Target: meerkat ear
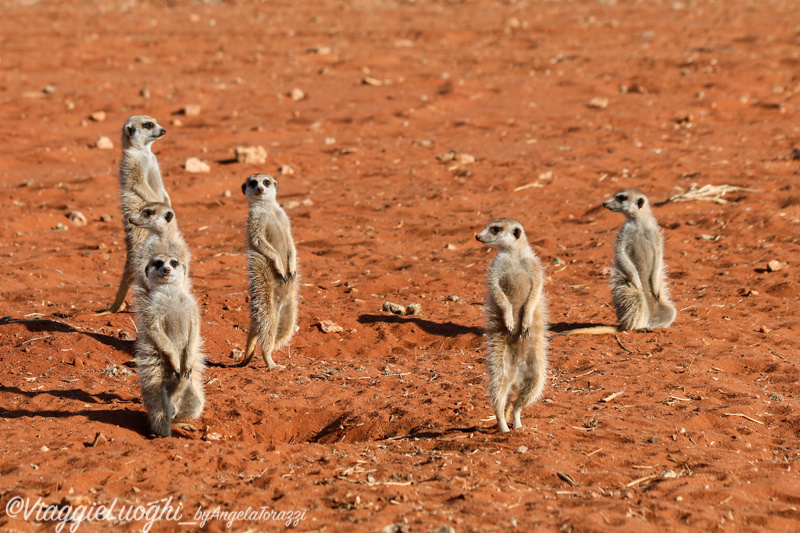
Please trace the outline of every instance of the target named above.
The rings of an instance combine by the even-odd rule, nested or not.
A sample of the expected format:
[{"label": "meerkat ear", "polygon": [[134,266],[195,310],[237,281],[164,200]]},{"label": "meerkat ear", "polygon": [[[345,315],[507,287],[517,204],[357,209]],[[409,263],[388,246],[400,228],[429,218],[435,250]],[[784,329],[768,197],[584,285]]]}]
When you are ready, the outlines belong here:
[{"label": "meerkat ear", "polygon": [[167,211],[165,215],[165,219],[167,223],[171,222],[174,216],[174,213],[171,211]]},{"label": "meerkat ear", "polygon": [[514,234],[515,239],[519,239],[521,235],[521,230],[519,227],[515,227],[513,231],[513,236]]},{"label": "meerkat ear", "polygon": [[242,191],[242,193],[246,195],[246,183],[243,183],[241,187]]},{"label": "meerkat ear", "polygon": [[278,187],[278,182],[274,180],[273,179],[274,188],[275,186],[275,190],[277,193]]},{"label": "meerkat ear", "polygon": [[641,197],[637,200],[637,204],[640,209],[643,208],[645,202],[644,198],[641,198]]},{"label": "meerkat ear", "polygon": [[128,125],[127,132],[128,136],[133,136],[133,135],[136,130],[135,126],[134,125],[130,125],[129,127]]}]

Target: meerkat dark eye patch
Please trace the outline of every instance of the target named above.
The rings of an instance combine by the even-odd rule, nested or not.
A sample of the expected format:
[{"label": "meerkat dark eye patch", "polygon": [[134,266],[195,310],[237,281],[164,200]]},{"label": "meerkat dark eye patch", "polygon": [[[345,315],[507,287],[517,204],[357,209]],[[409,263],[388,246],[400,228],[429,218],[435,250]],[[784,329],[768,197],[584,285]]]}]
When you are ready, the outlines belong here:
[{"label": "meerkat dark eye patch", "polygon": [[493,234],[497,234],[501,231],[501,227],[497,226],[495,226],[491,228],[491,230]]},{"label": "meerkat dark eye patch", "polygon": [[522,232],[520,228],[519,227],[515,227],[513,230],[513,234],[516,240],[520,238]]},{"label": "meerkat dark eye patch", "polygon": [[157,260],[153,262],[153,266],[157,269],[161,269],[164,265],[164,262],[160,260]]},{"label": "meerkat dark eye patch", "polygon": [[615,198],[619,201],[624,202],[627,200],[627,196],[625,195],[619,195]]},{"label": "meerkat dark eye patch", "polygon": [[179,263],[178,262],[178,261],[173,259],[173,260],[170,261],[170,263],[173,268],[177,268]]},{"label": "meerkat dark eye patch", "polygon": [[168,211],[165,213],[165,217],[164,217],[167,223],[171,222],[174,216],[174,214],[172,211]]},{"label": "meerkat dark eye patch", "polygon": [[637,201],[637,204],[640,209],[643,207],[645,202],[643,198],[639,198]]},{"label": "meerkat dark eye patch", "polygon": [[142,127],[146,129],[151,129],[154,127],[153,123],[149,122],[146,122],[142,124]]},{"label": "meerkat dark eye patch", "polygon": [[153,215],[155,211],[148,209],[143,212],[144,216],[149,217]]}]

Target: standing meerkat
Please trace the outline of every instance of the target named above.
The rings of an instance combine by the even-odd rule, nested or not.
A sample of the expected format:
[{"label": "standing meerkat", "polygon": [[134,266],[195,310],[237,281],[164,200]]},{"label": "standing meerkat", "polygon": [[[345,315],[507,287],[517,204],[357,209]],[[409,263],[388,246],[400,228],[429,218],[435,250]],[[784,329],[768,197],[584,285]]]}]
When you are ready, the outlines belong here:
[{"label": "standing meerkat", "polygon": [[627,218],[616,238],[614,272],[612,280],[612,297],[621,330],[629,330],[663,328],[670,326],[676,315],[676,311],[671,301],[664,281],[666,276],[663,258],[663,236],[656,220],[652,214],[649,200],[645,194],[635,188],[618,192],[603,204],[609,210],[622,213]]},{"label": "standing meerkat", "polygon": [[612,298],[619,325],[576,329],[561,333],[556,336],[584,333],[597,334],[633,330],[646,330],[669,327],[676,317],[676,311],[670,299],[665,282],[666,275],[663,259],[663,236],[652,213],[649,200],[645,194],[635,188],[616,192],[611,199],[603,202],[603,206],[612,211],[621,213],[627,218],[617,235],[614,247],[615,256],[612,280]]},{"label": "standing meerkat", "polygon": [[[513,411],[514,429],[521,427],[520,413],[522,409],[537,399],[543,390],[546,377],[545,300],[543,292],[544,274],[540,261],[528,243],[524,230],[518,221],[507,218],[502,218],[490,222],[483,231],[475,236],[478,241],[497,250],[497,255],[488,269],[488,298],[486,303],[488,344],[489,391],[499,427],[502,432],[508,432],[507,417],[507,407]],[[519,390],[516,399],[511,403],[514,388]]]},{"label": "standing meerkat", "polygon": [[249,211],[246,228],[248,247],[248,262],[251,318],[245,354],[239,366],[247,366],[253,357],[257,343],[261,346],[263,358],[270,370],[277,366],[272,358],[272,351],[286,345],[293,335],[297,318],[297,283],[296,278],[297,266],[296,249],[292,238],[289,218],[276,201],[278,182],[268,174],[255,174],[248,177],[242,186],[242,191],[246,196],[249,203]]},{"label": "standing meerkat", "polygon": [[148,261],[155,253],[156,248],[161,251],[166,250],[177,257],[181,264],[185,265],[188,274],[190,259],[190,254],[178,226],[174,211],[170,205],[164,203],[152,202],[143,206],[137,214],[129,218],[130,224],[139,229],[147,231],[147,235],[135,253],[137,279],[142,281]]},{"label": "standing meerkat", "polygon": [[166,129],[160,126],[154,118],[144,115],[137,115],[129,118],[122,128],[122,159],[120,167],[120,191],[122,216],[126,239],[126,261],[124,270],[114,302],[108,310],[99,314],[116,313],[123,308],[128,292],[139,274],[135,259],[137,251],[147,236],[147,231],[137,229],[129,220],[136,215],[146,203],[157,202],[171,205],[170,199],[163,185],[159,167],[156,157],[152,152],[151,145],[166,133]]},{"label": "standing meerkat", "polygon": [[200,319],[198,307],[191,293],[191,284],[188,277],[185,263],[165,249],[161,254],[157,249],[145,267],[145,278],[138,288],[136,307],[138,319],[138,332],[135,344],[135,357],[144,405],[147,411],[152,431],[160,436],[170,436],[173,419],[186,420],[200,417],[204,404],[204,394],[202,386],[204,364],[201,352]]}]

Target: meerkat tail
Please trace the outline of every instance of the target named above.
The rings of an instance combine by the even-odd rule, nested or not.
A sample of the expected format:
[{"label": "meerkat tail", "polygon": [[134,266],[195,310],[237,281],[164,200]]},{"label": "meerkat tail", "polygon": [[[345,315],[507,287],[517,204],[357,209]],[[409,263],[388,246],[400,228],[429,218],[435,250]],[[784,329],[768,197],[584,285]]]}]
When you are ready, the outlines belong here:
[{"label": "meerkat tail", "polygon": [[256,349],[258,340],[258,329],[255,321],[251,321],[248,333],[248,338],[247,340],[245,354],[242,360],[238,365],[240,367],[246,367],[252,359]]},{"label": "meerkat tail", "polygon": [[137,370],[139,374],[143,403],[146,410],[152,431],[161,436],[167,437],[171,435],[171,424],[175,411],[175,407],[163,384],[164,379],[158,366],[145,363],[141,360],[137,360]]},{"label": "meerkat tail", "polygon": [[595,327],[579,328],[565,331],[549,336],[552,338],[582,334],[607,334],[620,332],[622,330],[617,326],[593,326]]}]

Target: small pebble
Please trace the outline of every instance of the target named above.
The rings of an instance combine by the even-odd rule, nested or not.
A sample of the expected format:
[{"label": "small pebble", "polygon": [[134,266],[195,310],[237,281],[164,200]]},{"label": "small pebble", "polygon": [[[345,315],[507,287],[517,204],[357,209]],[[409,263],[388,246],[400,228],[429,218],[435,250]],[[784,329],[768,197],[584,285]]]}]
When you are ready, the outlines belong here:
[{"label": "small pebble", "polygon": [[96,122],[102,122],[106,120],[106,113],[103,111],[95,111],[97,112],[93,112],[90,116],[90,119]]},{"label": "small pebble", "polygon": [[191,157],[186,160],[185,167],[185,171],[192,173],[205,173],[210,172],[210,166],[206,163],[195,157]]},{"label": "small pebble", "polygon": [[319,324],[321,330],[325,333],[339,333],[343,331],[343,327],[339,325],[330,320],[322,320]]},{"label": "small pebble", "polygon": [[70,211],[67,215],[67,217],[74,225],[78,226],[82,226],[87,225],[87,221],[85,217],[81,212],[77,211]]},{"label": "small pebble", "polygon": [[102,136],[97,140],[95,144],[96,148],[101,149],[113,149],[114,145],[113,141],[107,136]]},{"label": "small pebble", "polygon": [[589,101],[588,107],[596,109],[604,109],[608,106],[609,100],[605,97],[594,97]]},{"label": "small pebble", "polygon": [[266,163],[267,156],[267,152],[263,146],[250,146],[252,147],[238,146],[235,151],[237,163],[262,165]]},{"label": "small pebble", "polygon": [[406,308],[403,306],[395,303],[389,302],[385,302],[383,305],[382,310],[398,315],[402,315],[406,313]]},{"label": "small pebble", "polygon": [[182,108],[180,112],[185,116],[199,116],[201,112],[201,107],[198,105],[188,105]]},{"label": "small pebble", "polygon": [[777,260],[771,260],[767,265],[767,271],[772,272],[776,272],[786,267],[788,265],[787,264]]},{"label": "small pebble", "polygon": [[421,314],[422,313],[422,309],[420,304],[418,303],[410,303],[406,308],[405,310],[405,314],[408,315],[416,316]]}]

